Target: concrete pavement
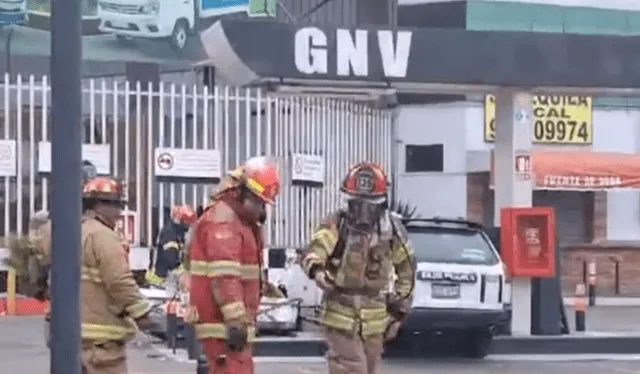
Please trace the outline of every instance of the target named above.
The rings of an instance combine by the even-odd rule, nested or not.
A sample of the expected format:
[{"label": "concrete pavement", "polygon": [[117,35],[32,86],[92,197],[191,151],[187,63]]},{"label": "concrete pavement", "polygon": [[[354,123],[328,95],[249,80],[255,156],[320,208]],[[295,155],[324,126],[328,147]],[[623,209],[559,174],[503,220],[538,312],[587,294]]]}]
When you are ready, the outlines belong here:
[{"label": "concrete pavement", "polygon": [[[450,374],[495,374],[498,370],[504,374],[537,374],[542,371],[552,373],[575,374],[640,374],[640,355],[554,355],[528,356],[516,355],[500,356],[494,355],[482,361],[456,359],[440,360],[385,360],[380,374],[419,374],[433,372],[446,372]],[[49,365],[49,353],[43,342],[43,323],[40,317],[6,317],[0,317],[0,357],[3,373],[47,373]],[[175,354],[156,343],[149,336],[141,335],[133,343],[129,350],[129,364],[131,374],[195,374],[195,364],[186,360],[184,351]],[[326,373],[326,365],[320,356],[306,359],[271,357],[256,359],[256,374],[319,374]],[[636,320],[640,312],[640,308],[595,307],[590,312],[591,323],[603,331],[611,331],[611,327],[620,331],[640,331],[640,323]]]}]

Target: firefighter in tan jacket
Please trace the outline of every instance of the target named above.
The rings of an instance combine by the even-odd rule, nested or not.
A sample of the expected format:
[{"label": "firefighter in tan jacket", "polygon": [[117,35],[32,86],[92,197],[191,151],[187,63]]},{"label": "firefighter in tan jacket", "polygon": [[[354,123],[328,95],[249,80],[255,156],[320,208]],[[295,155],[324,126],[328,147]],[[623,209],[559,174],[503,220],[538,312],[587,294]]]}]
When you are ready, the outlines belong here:
[{"label": "firefighter in tan jacket", "polygon": [[[347,209],[330,215],[314,234],[302,261],[303,270],[324,291],[323,300],[322,321],[326,328],[326,337],[329,347],[328,358],[329,374],[374,374],[378,373],[384,341],[394,339],[401,323],[409,313],[413,297],[415,270],[415,258],[404,227],[398,218],[387,209],[387,178],[382,169],[375,164],[362,163],[351,168],[340,189],[349,197]],[[393,271],[396,276],[394,291],[388,294],[389,278]]]},{"label": "firefighter in tan jacket", "polygon": [[147,318],[151,310],[150,304],[140,293],[122,250],[122,243],[114,229],[116,222],[120,215],[123,203],[123,193],[120,184],[111,178],[97,177],[87,182],[83,189],[82,252],[82,285],[81,289],[82,313],[82,361],[84,374],[127,374],[125,343],[134,337],[138,326],[142,328],[152,324]]}]

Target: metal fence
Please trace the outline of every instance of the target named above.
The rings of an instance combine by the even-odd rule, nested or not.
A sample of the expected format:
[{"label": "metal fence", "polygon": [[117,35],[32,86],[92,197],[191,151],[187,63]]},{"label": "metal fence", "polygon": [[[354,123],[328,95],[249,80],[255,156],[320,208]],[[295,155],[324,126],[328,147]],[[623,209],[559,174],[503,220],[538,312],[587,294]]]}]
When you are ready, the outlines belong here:
[{"label": "metal fence", "polygon": [[[393,131],[394,121],[392,111],[376,110],[361,104],[327,98],[274,97],[252,88],[191,86],[161,83],[145,85],[123,81],[90,80],[83,87],[84,122],[77,128],[84,133],[83,158],[95,164],[100,174],[115,175],[127,184],[129,198],[123,228],[134,245],[149,245],[173,204],[206,205],[213,181],[207,177],[161,179],[156,176],[159,148],[180,152],[186,150],[213,150],[219,152],[219,168],[224,173],[251,156],[268,155],[277,159],[282,179],[281,197],[271,209],[265,232],[268,245],[299,248],[306,241],[321,218],[340,204],[339,183],[350,164],[364,159],[380,163],[387,171],[392,167]],[[50,88],[47,77],[18,77],[12,80],[6,75],[0,89],[0,232],[25,232],[30,215],[41,209],[49,209],[51,185],[47,176],[50,171],[50,157],[55,157],[55,149],[51,151]],[[324,161],[323,183],[294,183],[293,160],[301,153]],[[194,165],[207,160],[192,159]]]}]

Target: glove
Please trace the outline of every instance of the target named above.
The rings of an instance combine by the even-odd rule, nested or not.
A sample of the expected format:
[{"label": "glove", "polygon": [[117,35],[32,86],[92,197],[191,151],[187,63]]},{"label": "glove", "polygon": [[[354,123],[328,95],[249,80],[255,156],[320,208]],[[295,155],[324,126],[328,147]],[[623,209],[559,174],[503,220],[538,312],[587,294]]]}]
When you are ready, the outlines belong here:
[{"label": "glove", "polygon": [[388,325],[384,333],[384,342],[388,342],[395,339],[397,337],[399,330],[401,326],[401,322],[396,320],[391,320],[391,321]]},{"label": "glove", "polygon": [[327,293],[335,288],[335,284],[333,280],[329,275],[326,270],[317,270],[314,276],[314,280],[319,288]]},{"label": "glove", "polygon": [[231,351],[235,352],[239,352],[243,351],[246,346],[248,342],[248,332],[245,324],[240,322],[235,322],[226,324],[226,342],[227,348]]},{"label": "glove", "polygon": [[386,299],[386,305],[387,311],[395,321],[401,321],[405,319],[408,315],[408,311],[403,301],[397,294],[393,293],[388,293]]}]

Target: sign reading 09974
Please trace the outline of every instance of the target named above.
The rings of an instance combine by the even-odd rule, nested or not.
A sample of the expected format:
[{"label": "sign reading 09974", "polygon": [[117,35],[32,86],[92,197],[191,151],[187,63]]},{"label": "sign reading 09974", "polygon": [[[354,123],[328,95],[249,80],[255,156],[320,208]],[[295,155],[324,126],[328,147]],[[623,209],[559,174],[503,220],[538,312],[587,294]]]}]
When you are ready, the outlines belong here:
[{"label": "sign reading 09974", "polygon": [[[585,96],[533,96],[533,142],[540,144],[591,144],[593,141],[592,98]],[[486,143],[495,141],[496,111],[495,97],[488,94],[485,98],[485,114],[484,137]]]}]

